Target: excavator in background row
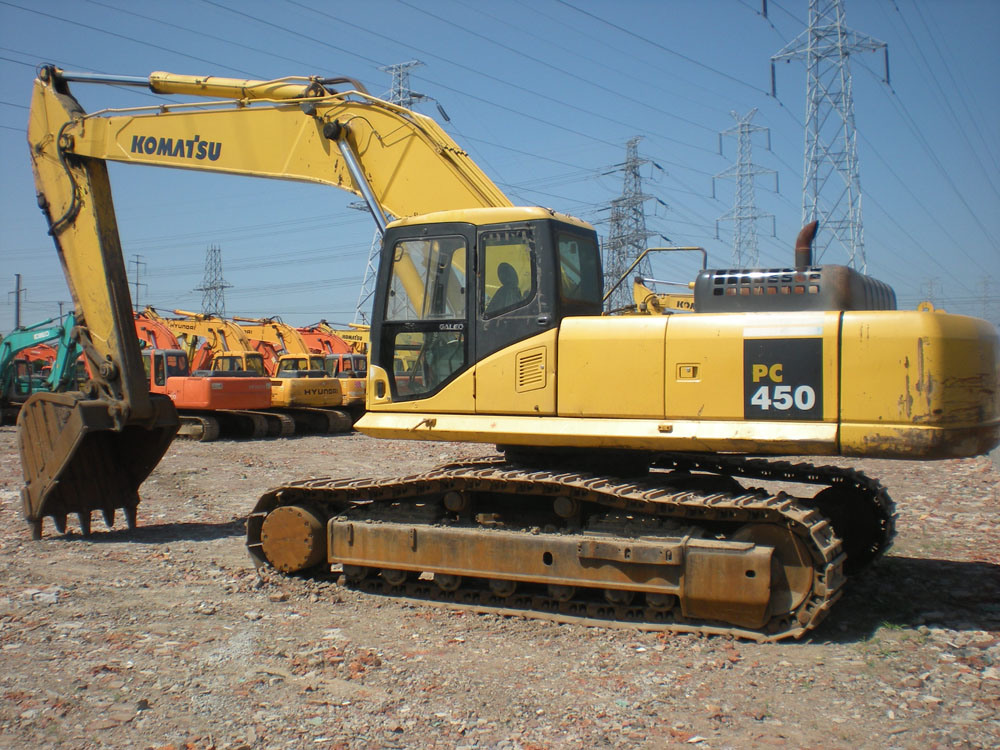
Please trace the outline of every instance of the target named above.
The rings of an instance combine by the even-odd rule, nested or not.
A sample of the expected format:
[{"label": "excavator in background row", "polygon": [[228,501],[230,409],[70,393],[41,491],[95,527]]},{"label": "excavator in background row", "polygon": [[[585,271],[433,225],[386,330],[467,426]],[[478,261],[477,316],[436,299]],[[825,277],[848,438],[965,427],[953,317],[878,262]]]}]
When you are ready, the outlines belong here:
[{"label": "excavator in background row", "polygon": [[[321,320],[319,324],[296,328],[311,353],[323,354],[326,358],[326,367],[328,372],[337,377],[367,379],[367,331],[354,329],[338,332]],[[343,333],[355,337],[351,342],[339,334]]]},{"label": "excavator in background row", "polygon": [[352,323],[344,327],[335,327],[324,319],[314,324],[299,328],[300,332],[307,334],[327,334],[335,336],[342,341],[354,352],[360,354],[367,354],[369,346],[369,333],[370,329],[369,325]]},{"label": "excavator in background row", "polygon": [[[365,359],[359,355],[351,355],[346,344],[330,334],[325,335],[320,343],[329,346],[330,354],[314,353],[299,330],[282,322],[279,318],[256,318],[234,317],[234,321],[244,330],[255,349],[266,343],[275,349],[279,355],[271,374],[300,371],[319,370],[338,380],[341,388],[341,400],[339,404],[328,404],[340,407],[353,418],[363,411],[365,400],[366,366],[359,373],[354,369],[358,364],[353,358]],[[334,354],[334,348],[341,349]]]},{"label": "excavator in background row", "polygon": [[[891,544],[897,515],[880,483],[852,469],[774,460],[801,455],[928,460],[980,455],[1000,442],[1000,342],[993,326],[974,317],[897,309],[889,286],[842,266],[812,264],[807,233],[786,268],[706,270],[695,281],[693,314],[602,316],[603,282],[598,236],[587,222],[541,207],[516,207],[432,119],[369,95],[353,80],[316,77],[259,81],[154,73],[145,79],[69,72],[43,65],[35,82],[27,133],[39,197],[73,294],[84,348],[95,372],[88,394],[34,394],[19,415],[25,517],[39,537],[44,518],[123,509],[134,526],[140,484],[168,446],[178,422],[170,400],[148,393],[131,321],[128,290],[107,170],[107,161],[322,183],[363,196],[383,236],[371,321],[366,412],[355,427],[371,437],[496,444],[504,457],[444,466],[410,478],[297,480],[264,493],[248,515],[247,547],[254,562],[288,573],[340,569],[346,583],[373,593],[559,619],[774,640],[801,636],[820,623],[843,592],[848,577],[870,566]],[[195,97],[134,109],[85,112],[69,91],[75,82],[142,86],[159,95]],[[755,482],[792,482],[795,492],[754,489]]]},{"label": "excavator in background row", "polygon": [[342,409],[343,391],[339,381],[329,377],[324,370],[282,369],[276,350],[266,358],[256,349],[242,327],[231,321],[215,316],[180,310],[172,311],[178,318],[160,316],[155,310],[147,307],[145,314],[163,324],[178,338],[194,365],[191,371],[196,374],[207,370],[217,375],[237,376],[244,373],[271,379],[271,407],[267,413],[271,424],[269,431],[272,435],[287,436],[297,433],[332,433],[350,431],[353,420],[350,413]]},{"label": "excavator in background row", "polygon": [[271,436],[271,429],[280,432],[281,425],[268,410],[271,406],[271,382],[269,377],[252,373],[226,374],[209,371],[192,374],[189,368],[189,358],[172,331],[160,321],[143,314],[135,314],[135,331],[142,345],[141,356],[150,392],[168,395],[177,410],[180,423],[178,435],[204,442],[213,441],[221,436],[232,437],[263,438]]},{"label": "excavator in background row", "polygon": [[[60,322],[50,319],[27,327],[17,328],[0,340],[0,425],[13,423],[23,403],[35,392],[51,392],[68,389],[74,379],[76,366],[80,351],[74,342],[73,335],[75,316],[71,313]],[[27,352],[45,342],[54,342],[53,354],[50,360],[46,353],[45,359],[50,362],[47,373],[35,369],[32,358],[26,356]]]}]

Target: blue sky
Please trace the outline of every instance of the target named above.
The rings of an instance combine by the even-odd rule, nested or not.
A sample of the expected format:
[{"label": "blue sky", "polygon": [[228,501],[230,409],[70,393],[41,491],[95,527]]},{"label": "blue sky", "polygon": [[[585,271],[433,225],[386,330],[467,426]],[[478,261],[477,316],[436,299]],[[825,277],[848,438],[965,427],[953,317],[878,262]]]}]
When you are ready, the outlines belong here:
[{"label": "blue sky", "polygon": [[[716,220],[733,207],[735,183],[711,178],[734,164],[737,142],[727,137],[719,154],[719,134],[735,125],[731,114],[758,110],[753,124],[770,129],[770,152],[763,134],[754,141],[753,162],[779,173],[779,192],[763,177],[755,187],[758,210],[775,215],[776,238],[768,221],[757,227],[762,266],[786,265],[801,222],[805,70],[801,61],[777,66],[777,99],[770,96],[770,57],[804,29],[807,0],[768,0],[768,18],[761,17],[759,0],[369,0],[349,3],[312,0],[174,0],[170,3],[117,0],[0,0],[0,333],[14,324],[14,274],[22,274],[22,324],[53,316],[71,300],[35,197],[24,134],[35,65],[48,61],[70,70],[144,76],[155,70],[265,79],[288,75],[352,76],[381,96],[391,80],[379,67],[416,59],[424,64],[411,72],[411,88],[436,100],[452,118],[444,127],[516,204],[548,206],[586,219],[607,235],[610,202],[621,193],[627,139],[640,135],[648,229],[656,233],[649,243],[705,246],[711,266],[727,267],[732,253],[732,224],[723,222],[716,240]],[[929,297],[950,311],[987,316],[1000,324],[1000,127],[1000,2],[991,0],[846,0],[848,26],[889,44],[892,88],[883,84],[881,54],[852,57],[867,272],[893,285],[904,309]],[[354,196],[327,187],[112,164],[111,171],[123,247],[132,280],[139,264],[139,302],[162,308],[199,309],[207,247],[221,246],[229,315],[279,315],[289,322],[352,321],[375,227],[367,213],[349,208]],[[78,84],[73,91],[86,109],[150,105],[156,98],[147,91]],[[653,269],[658,278],[686,281],[696,273],[694,265],[664,261]],[[415,108],[440,119],[431,101]],[[824,262],[847,262],[830,254]]]}]

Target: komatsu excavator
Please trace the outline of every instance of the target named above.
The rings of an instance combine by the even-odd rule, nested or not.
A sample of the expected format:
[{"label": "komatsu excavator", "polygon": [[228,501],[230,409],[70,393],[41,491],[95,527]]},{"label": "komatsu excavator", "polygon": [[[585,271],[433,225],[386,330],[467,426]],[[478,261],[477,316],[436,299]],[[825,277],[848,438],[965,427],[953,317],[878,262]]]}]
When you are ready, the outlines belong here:
[{"label": "komatsu excavator", "polygon": [[[25,477],[25,516],[39,535],[43,517],[121,508],[134,525],[138,486],[168,446],[177,422],[169,402],[149,396],[131,326],[128,292],[106,167],[108,161],[317,182],[361,194],[384,235],[371,323],[367,410],[356,428],[373,437],[493,443],[504,448],[506,458],[444,466],[410,478],[297,480],[263,494],[249,515],[247,546],[254,561],[288,573],[338,567],[348,584],[394,596],[424,598],[459,606],[771,640],[801,635],[820,622],[843,591],[847,575],[865,568],[889,547],[894,531],[894,505],[878,482],[852,470],[761,459],[798,455],[928,459],[976,456],[1000,440],[997,332],[983,320],[935,312],[898,311],[889,287],[841,266],[813,266],[805,236],[794,265],[782,269],[703,271],[696,281],[694,314],[602,317],[602,272],[597,234],[583,221],[541,207],[515,207],[431,119],[372,97],[349,79],[297,78],[251,81],[154,73],[146,79],[70,73],[46,65],[35,82],[28,134],[38,193],[75,299],[85,350],[97,372],[87,394],[32,397],[19,418]],[[74,81],[144,86],[161,95],[193,95],[197,102],[85,113],[69,91]],[[806,489],[795,495],[746,487],[756,481],[796,482]]]},{"label": "komatsu excavator", "polygon": [[317,323],[299,328],[302,333],[325,334],[334,336],[343,341],[354,353],[366,354],[369,346],[369,326],[365,324],[350,323],[345,327],[334,327],[325,320],[321,320]]}]

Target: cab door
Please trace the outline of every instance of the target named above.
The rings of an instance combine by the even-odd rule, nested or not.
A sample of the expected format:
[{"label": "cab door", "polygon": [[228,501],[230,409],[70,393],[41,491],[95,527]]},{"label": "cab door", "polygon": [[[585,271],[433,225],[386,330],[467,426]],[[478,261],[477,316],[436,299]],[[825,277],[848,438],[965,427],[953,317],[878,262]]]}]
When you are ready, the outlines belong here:
[{"label": "cab door", "polygon": [[[372,342],[372,361],[386,371],[389,378],[392,401],[396,403],[430,399],[471,368],[474,330],[470,324],[471,312],[469,283],[474,237],[472,226],[464,224],[442,224],[416,231],[408,227],[388,231],[384,241],[379,288],[373,313],[373,330],[380,333]],[[450,410],[471,410],[471,388],[467,398],[460,398]]]},{"label": "cab door", "polygon": [[552,274],[545,257],[546,239],[546,223],[530,222],[481,227],[477,235],[476,356],[476,412],[482,414],[551,414],[555,412],[555,350],[557,327],[550,290]]}]

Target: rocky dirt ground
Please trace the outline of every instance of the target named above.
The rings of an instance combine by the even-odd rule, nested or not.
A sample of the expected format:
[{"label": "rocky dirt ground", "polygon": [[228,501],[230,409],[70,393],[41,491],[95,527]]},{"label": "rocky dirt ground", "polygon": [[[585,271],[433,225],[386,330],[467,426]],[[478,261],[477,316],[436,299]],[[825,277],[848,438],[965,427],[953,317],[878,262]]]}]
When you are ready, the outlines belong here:
[{"label": "rocky dirt ground", "polygon": [[801,641],[761,644],[727,638],[636,632],[458,612],[396,602],[346,589],[332,581],[257,576],[243,548],[243,518],[262,491],[289,479],[313,476],[389,476],[487,452],[479,447],[374,441],[356,434],[262,442],[176,443],[144,487],[138,531],[105,530],[96,518],[93,537],[82,539],[75,525],[61,538],[47,524],[45,539],[34,543],[21,516],[15,428],[2,427],[0,435],[0,742],[2,748],[519,748],[692,747],[932,748],[1000,747],[1000,471],[989,458],[932,463],[850,462],[886,485],[900,507],[899,532],[893,551],[853,584],[825,624]]}]

